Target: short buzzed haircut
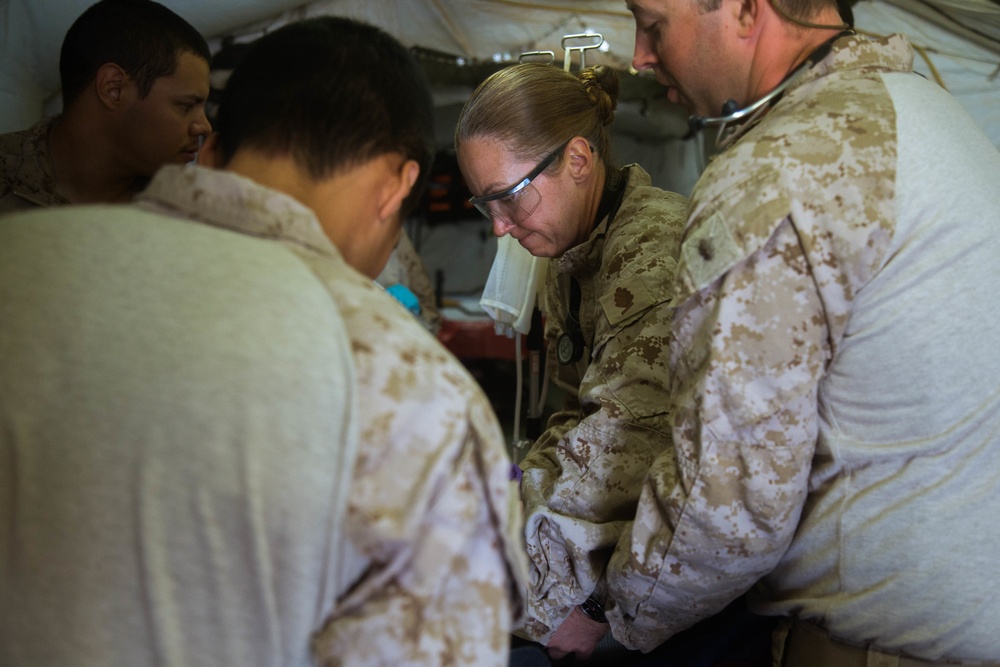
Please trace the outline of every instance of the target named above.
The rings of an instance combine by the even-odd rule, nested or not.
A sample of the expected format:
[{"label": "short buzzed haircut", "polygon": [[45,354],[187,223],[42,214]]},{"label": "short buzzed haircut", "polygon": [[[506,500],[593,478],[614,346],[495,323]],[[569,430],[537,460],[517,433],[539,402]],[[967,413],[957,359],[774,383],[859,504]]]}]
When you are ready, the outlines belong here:
[{"label": "short buzzed haircut", "polygon": [[[852,6],[856,0],[764,0],[776,5],[778,9],[792,18],[802,21],[807,21],[825,8],[835,6],[844,22],[851,26],[854,24]],[[721,8],[721,0],[698,0],[699,9],[705,14]]]},{"label": "short buzzed haircut", "polygon": [[205,39],[193,26],[168,8],[151,0],[101,0],[83,12],[68,30],[62,45],[59,62],[64,109],[68,107],[93,80],[101,65],[115,63],[136,82],[140,98],[147,96],[157,78],[173,75],[178,65],[178,55],[188,51],[210,62],[211,54]]},{"label": "short buzzed haircut", "polygon": [[256,40],[228,79],[221,100],[216,123],[223,162],[228,162],[240,148],[249,148],[273,155],[288,155],[307,170],[312,178],[320,179],[388,153],[398,153],[420,164],[420,175],[401,211],[405,217],[419,200],[434,156],[433,102],[425,75],[413,54],[394,38],[375,26],[347,18],[326,16],[291,23]]}]

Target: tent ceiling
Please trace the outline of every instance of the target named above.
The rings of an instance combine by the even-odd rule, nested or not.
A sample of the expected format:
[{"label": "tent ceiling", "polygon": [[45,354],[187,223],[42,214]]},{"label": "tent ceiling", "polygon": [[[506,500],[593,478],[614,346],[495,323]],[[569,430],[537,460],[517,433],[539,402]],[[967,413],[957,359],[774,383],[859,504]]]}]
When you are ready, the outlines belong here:
[{"label": "tent ceiling", "polygon": [[[634,40],[634,24],[623,0],[319,0],[299,0],[160,0],[193,23],[217,50],[226,36],[245,42],[288,21],[321,14],[347,15],[378,25],[410,47],[419,47],[441,104],[452,104],[463,97],[484,74],[527,51],[552,51],[560,64],[565,55],[561,39],[566,35],[594,31],[604,36],[605,46],[586,53],[586,64],[609,64],[623,71],[629,68]],[[944,54],[953,79],[943,81],[950,90],[972,90],[962,104],[999,107],[1000,79],[988,77],[1000,62],[1000,0],[864,0],[854,7],[859,26],[881,32],[907,30],[917,43],[924,41],[932,58]],[[27,126],[45,112],[58,111],[53,99],[58,93],[58,54],[63,35],[71,23],[94,0],[0,0],[0,132]],[[667,125],[674,128],[679,111],[669,106],[656,84],[643,77],[623,76],[622,101],[636,106],[639,115],[653,113],[673,117]],[[942,30],[957,38],[944,47],[939,45]],[[990,133],[995,143],[1000,143],[1000,137]],[[904,14],[915,21],[899,19]]]}]

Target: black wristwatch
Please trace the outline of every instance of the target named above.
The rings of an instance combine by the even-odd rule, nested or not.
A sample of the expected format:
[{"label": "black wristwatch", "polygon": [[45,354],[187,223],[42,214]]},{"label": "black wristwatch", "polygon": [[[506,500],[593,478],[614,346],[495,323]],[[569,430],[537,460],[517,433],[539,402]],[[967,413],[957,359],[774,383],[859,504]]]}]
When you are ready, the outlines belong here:
[{"label": "black wristwatch", "polygon": [[580,609],[590,618],[595,621],[601,623],[607,623],[607,621],[603,607],[599,602],[592,597],[590,597],[580,605]]}]

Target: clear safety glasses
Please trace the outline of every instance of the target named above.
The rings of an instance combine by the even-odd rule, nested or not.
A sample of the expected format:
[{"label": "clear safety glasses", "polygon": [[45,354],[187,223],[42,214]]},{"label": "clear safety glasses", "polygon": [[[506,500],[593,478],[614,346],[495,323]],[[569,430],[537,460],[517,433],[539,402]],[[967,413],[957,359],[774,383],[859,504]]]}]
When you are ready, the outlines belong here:
[{"label": "clear safety glasses", "polygon": [[530,216],[541,202],[541,195],[531,182],[544,171],[562,152],[568,146],[568,142],[550,154],[516,184],[499,192],[472,198],[468,200],[488,219],[492,221],[499,219],[515,224],[519,224]]}]

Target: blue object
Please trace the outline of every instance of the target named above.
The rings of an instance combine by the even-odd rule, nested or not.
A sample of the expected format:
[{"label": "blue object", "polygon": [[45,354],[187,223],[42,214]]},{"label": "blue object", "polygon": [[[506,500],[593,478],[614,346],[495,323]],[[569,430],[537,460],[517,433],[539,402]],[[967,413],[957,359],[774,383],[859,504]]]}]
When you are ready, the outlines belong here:
[{"label": "blue object", "polygon": [[411,290],[404,285],[400,284],[395,284],[386,288],[386,291],[391,295],[408,310],[414,315],[419,317],[421,313],[421,309],[418,298]]}]

